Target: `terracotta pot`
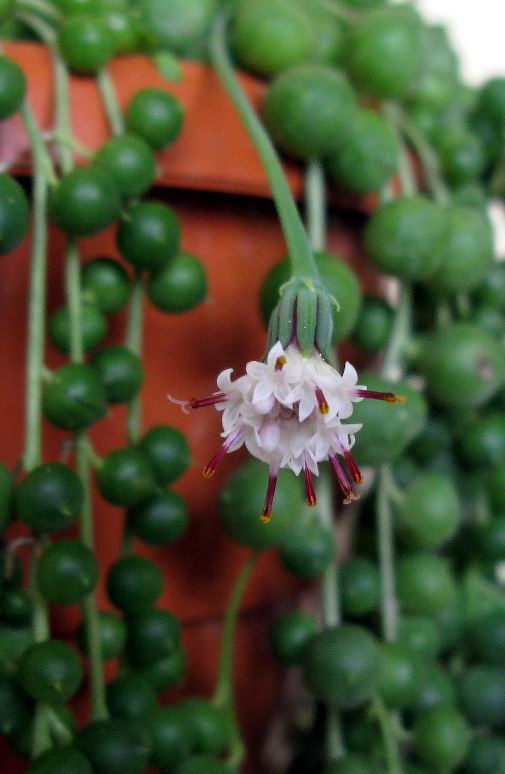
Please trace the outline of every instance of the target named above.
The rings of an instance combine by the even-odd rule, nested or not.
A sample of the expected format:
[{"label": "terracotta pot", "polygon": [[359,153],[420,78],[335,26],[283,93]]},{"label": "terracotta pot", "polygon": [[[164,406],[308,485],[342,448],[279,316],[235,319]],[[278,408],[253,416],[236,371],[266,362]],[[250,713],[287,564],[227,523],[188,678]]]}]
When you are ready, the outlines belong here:
[{"label": "terracotta pot", "polygon": [[[184,691],[210,695],[215,679],[221,620],[234,579],[247,552],[224,535],[219,523],[215,501],[223,481],[240,460],[240,454],[227,459],[211,481],[203,481],[200,471],[219,443],[219,416],[211,409],[184,415],[166,399],[167,392],[182,399],[214,391],[216,374],[228,365],[240,371],[246,362],[262,354],[265,333],[257,309],[259,287],[267,269],[286,252],[260,161],[223,89],[210,69],[197,63],[184,63],[182,83],[168,84],[145,57],[119,58],[110,68],[123,105],[141,87],[156,86],[168,89],[181,99],[187,113],[182,137],[159,157],[160,175],[157,195],[176,209],[183,223],[183,248],[200,256],[209,274],[209,299],[189,314],[163,315],[147,303],[145,337],[146,383],[142,393],[144,427],[163,422],[177,425],[188,435],[194,462],[175,488],[187,498],[192,522],[186,536],[173,547],[151,550],[140,544],[139,550],[156,558],[166,574],[166,589],[160,602],[183,619],[190,667]],[[236,655],[238,701],[243,725],[253,750],[258,749],[278,697],[281,675],[268,653],[264,634],[273,609],[295,596],[300,585],[283,571],[274,552],[264,554],[246,596]],[[0,342],[3,406],[1,457],[11,467],[19,460],[23,442],[25,328],[30,239],[0,262]],[[50,130],[54,105],[51,62],[47,51],[38,45],[21,43],[6,46],[7,52],[23,67],[29,79],[29,99],[43,128]],[[94,80],[74,77],[71,88],[73,129],[80,141],[95,149],[108,137],[107,123]],[[107,504],[97,494],[95,505],[96,546],[102,569],[98,598],[101,607],[109,607],[103,587],[108,566],[117,557],[123,526],[122,511]],[[337,214],[330,221],[329,248],[345,257],[358,270],[365,284],[374,285],[375,275],[361,253],[358,239],[361,217],[349,214],[344,222]],[[0,125],[1,160],[17,159],[17,171],[30,173],[26,138],[18,116]],[[125,443],[125,411],[117,407],[93,429],[93,439],[100,453]],[[49,306],[51,310],[63,302],[63,235],[52,230],[49,277]],[[81,242],[83,256],[116,255],[113,228]],[[54,609],[54,632],[70,637],[81,617],[77,607]],[[44,429],[47,460],[62,457],[66,435],[49,426]],[[111,322],[110,342],[122,342],[125,315],[116,315]],[[242,80],[255,104],[260,100],[263,84],[247,75]],[[286,167],[295,193],[302,192],[302,170],[293,164]],[[4,774],[22,770],[13,756],[3,763]],[[50,367],[63,362],[61,355],[50,349],[47,356]],[[373,199],[351,202],[352,208],[370,209]],[[86,690],[79,700],[84,713]]]}]

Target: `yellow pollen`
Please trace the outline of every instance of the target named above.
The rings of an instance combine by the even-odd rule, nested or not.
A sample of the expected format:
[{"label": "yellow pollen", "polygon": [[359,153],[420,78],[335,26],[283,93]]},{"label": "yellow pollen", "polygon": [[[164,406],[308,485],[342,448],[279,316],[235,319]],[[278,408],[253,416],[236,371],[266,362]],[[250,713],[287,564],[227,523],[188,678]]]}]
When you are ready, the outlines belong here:
[{"label": "yellow pollen", "polygon": [[309,506],[311,507],[315,507],[317,504],[317,500],[315,496],[310,496],[307,501]]},{"label": "yellow pollen", "polygon": [[320,413],[324,415],[329,413],[329,406],[327,402],[325,401],[324,401],[320,403],[319,406]]},{"label": "yellow pollen", "polygon": [[277,370],[281,370],[287,362],[287,358],[283,355],[278,357],[275,364],[275,369]]},{"label": "yellow pollen", "polygon": [[272,516],[272,510],[270,509],[264,509],[260,517],[261,522],[265,524],[266,524],[271,520]]},{"label": "yellow pollen", "polygon": [[405,403],[407,399],[408,398],[404,395],[394,395],[385,399],[387,402],[396,403]]},{"label": "yellow pollen", "polygon": [[209,479],[214,475],[215,471],[215,469],[211,467],[207,466],[203,469],[202,474],[205,479]]}]

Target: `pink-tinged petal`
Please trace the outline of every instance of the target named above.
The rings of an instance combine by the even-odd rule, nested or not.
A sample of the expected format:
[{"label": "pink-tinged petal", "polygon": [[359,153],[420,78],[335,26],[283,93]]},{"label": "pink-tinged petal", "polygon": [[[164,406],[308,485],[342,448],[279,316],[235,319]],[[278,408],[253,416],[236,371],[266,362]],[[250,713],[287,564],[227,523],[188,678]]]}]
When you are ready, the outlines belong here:
[{"label": "pink-tinged petal", "polygon": [[314,401],[313,397],[305,394],[299,404],[299,415],[298,413],[299,422],[302,423],[310,416],[314,409]]},{"label": "pink-tinged petal", "polygon": [[266,420],[263,423],[258,433],[260,444],[267,452],[271,452],[278,447],[281,434],[280,424],[275,421],[270,421]]},{"label": "pink-tinged petal", "polygon": [[268,377],[270,370],[268,366],[258,361],[250,361],[246,366],[246,373],[252,378],[258,381]]},{"label": "pink-tinged petal", "polygon": [[262,401],[272,396],[273,392],[273,386],[270,380],[259,382],[255,387],[253,392],[252,401],[254,405],[257,402]]},{"label": "pink-tinged petal", "polygon": [[352,364],[348,362],[346,362],[343,373],[342,377],[343,381],[347,387],[353,387],[357,384],[358,375],[356,370]]}]

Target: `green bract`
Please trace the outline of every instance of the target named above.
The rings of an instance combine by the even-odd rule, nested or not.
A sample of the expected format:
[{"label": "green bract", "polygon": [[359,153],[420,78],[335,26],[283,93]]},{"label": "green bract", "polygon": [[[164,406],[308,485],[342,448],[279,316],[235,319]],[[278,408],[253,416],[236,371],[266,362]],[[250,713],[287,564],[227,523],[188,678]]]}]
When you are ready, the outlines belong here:
[{"label": "green bract", "polygon": [[[341,341],[347,337],[354,327],[361,305],[361,292],[358,279],[352,269],[340,257],[327,253],[316,253],[316,263],[323,284],[328,293],[335,299],[336,303],[332,307],[333,326],[332,335],[332,344]],[[273,311],[279,300],[280,289],[289,279],[290,275],[289,260],[285,259],[273,267],[267,275],[261,288],[260,303],[263,318],[266,324],[270,319]]]},{"label": "green bract", "polygon": [[263,107],[263,116],[267,127],[275,143],[285,152],[297,158],[306,159],[313,157],[323,157],[330,153],[335,144],[349,136],[352,130],[356,109],[354,94],[350,85],[344,75],[331,67],[315,64],[304,64],[291,69],[280,75],[272,84],[265,96]]}]

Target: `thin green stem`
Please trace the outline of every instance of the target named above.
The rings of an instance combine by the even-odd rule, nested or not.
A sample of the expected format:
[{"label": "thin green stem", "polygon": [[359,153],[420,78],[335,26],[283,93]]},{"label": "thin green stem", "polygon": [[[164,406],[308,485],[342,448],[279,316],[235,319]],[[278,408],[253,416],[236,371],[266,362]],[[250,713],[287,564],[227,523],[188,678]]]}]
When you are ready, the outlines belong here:
[{"label": "thin green stem", "polygon": [[[33,192],[33,210],[34,214],[28,311],[28,334],[26,376],[26,405],[24,467],[28,472],[42,462],[42,397],[46,311],[47,261],[47,214],[49,181],[47,173],[46,148],[40,130],[29,105],[25,102],[20,110],[32,148],[34,185]],[[33,605],[32,628],[35,642],[44,642],[50,635],[47,605],[37,585],[38,550],[33,553],[30,578],[30,591]],[[38,703],[36,707],[32,749],[33,757],[38,756],[52,745],[44,705]]]},{"label": "thin green stem", "polygon": [[399,298],[396,310],[390,339],[386,351],[381,371],[383,377],[391,380],[395,380],[399,378],[401,374],[403,357],[408,343],[411,336],[412,318],[412,291],[409,283],[401,283],[399,291]]},{"label": "thin green stem", "polygon": [[222,82],[241,117],[261,159],[270,184],[272,193],[286,241],[290,258],[292,275],[317,282],[321,280],[304,227],[276,151],[266,131],[237,79],[227,46],[226,38],[228,15],[225,11],[217,16],[210,38],[210,52],[211,60]]},{"label": "thin green stem", "polygon": [[[143,343],[144,301],[143,295],[144,291],[142,277],[139,272],[134,281],[127,326],[126,339],[126,346],[134,353],[140,357],[142,353]],[[137,394],[128,405],[127,428],[128,439],[130,443],[136,443],[139,439],[141,431],[142,418],[140,394]]]},{"label": "thin green stem", "polygon": [[26,386],[26,416],[24,466],[26,470],[30,470],[42,461],[42,371],[44,364],[46,309],[47,247],[48,234],[47,229],[48,181],[45,171],[44,157],[46,152],[45,145],[30,108],[26,103],[20,110],[31,142],[34,168],[33,210],[34,214],[32,245],[30,287],[28,305],[28,332]]},{"label": "thin green stem", "polygon": [[72,131],[69,104],[70,106],[70,84],[67,67],[65,63],[59,54],[53,53],[53,63],[55,82],[55,89],[57,96],[55,107],[55,122],[56,130],[55,137],[58,147],[61,168],[64,174],[68,174],[74,167],[74,162],[72,150],[68,142],[62,141],[64,137],[69,139],[72,135]]},{"label": "thin green stem", "polygon": [[105,68],[98,73],[97,80],[99,86],[107,116],[113,134],[118,135],[122,134],[125,130],[125,124],[123,114],[119,103],[114,85],[109,73]]},{"label": "thin green stem", "polygon": [[377,518],[378,552],[381,575],[381,612],[383,636],[386,641],[393,641],[397,638],[398,624],[398,608],[395,584],[394,559],[394,539],[393,518],[389,488],[390,469],[388,465],[384,465],[379,468],[376,510]]},{"label": "thin green stem", "polygon": [[20,10],[24,10],[30,13],[39,14],[51,21],[55,23],[60,23],[63,17],[59,10],[51,3],[44,0],[15,0],[14,11]]},{"label": "thin green stem", "polygon": [[323,9],[345,22],[354,22],[359,18],[359,14],[355,11],[339,2],[338,0],[319,0],[318,5]]},{"label": "thin green stem", "polygon": [[306,217],[307,231],[311,247],[316,252],[325,250],[326,245],[326,235],[327,231],[326,216],[326,191],[324,169],[322,163],[318,160],[311,160],[307,166],[305,176],[305,189]]},{"label": "thin green stem", "polygon": [[392,717],[380,699],[376,696],[372,701],[372,711],[379,724],[383,741],[386,763],[386,767],[388,774],[402,774],[403,770],[398,739],[395,733],[395,726]]},{"label": "thin green stem", "polygon": [[[86,626],[86,638],[89,657],[92,706],[92,716],[95,721],[108,718],[103,674],[99,622],[95,593],[91,592],[86,598],[82,605]],[[80,525],[80,534],[83,544],[94,551],[94,531],[89,457],[87,439],[85,435],[81,438],[77,438],[78,449],[76,457],[77,471],[84,488],[85,497]]]},{"label": "thin green stem", "polygon": [[[89,654],[92,703],[92,719],[97,720],[108,717],[106,703],[100,637],[99,621],[95,595],[92,591],[82,604],[85,622],[87,646]],[[66,289],[70,323],[70,360],[75,363],[81,363],[84,357],[82,337],[82,304],[80,254],[77,240],[71,239],[67,247],[66,274]],[[76,436],[77,449],[76,456],[76,467],[85,492],[85,500],[80,523],[80,534],[83,544],[94,551],[94,533],[89,456],[87,437],[85,433]],[[71,136],[69,78],[68,70],[60,57],[56,55],[54,59],[56,90],[56,137]],[[59,143],[59,149],[62,171],[66,174],[73,169],[74,163],[72,149],[65,143]]]},{"label": "thin green stem", "polygon": [[24,23],[28,27],[49,47],[54,48],[56,44],[56,33],[53,26],[35,13],[22,10],[15,10],[15,17]]},{"label": "thin green stem", "polygon": [[410,144],[420,160],[427,185],[434,199],[439,203],[445,205],[449,203],[450,199],[450,193],[442,175],[438,158],[436,153],[421,131],[415,126],[401,106],[395,104],[389,106],[391,118]]},{"label": "thin green stem", "polygon": [[233,682],[234,647],[238,618],[242,599],[249,580],[255,568],[258,557],[258,553],[252,553],[245,562],[237,578],[231,594],[224,619],[220,652],[218,674],[213,702],[224,711],[227,721],[230,741],[228,762],[231,768],[239,768],[245,754],[245,747],[237,720]]}]

